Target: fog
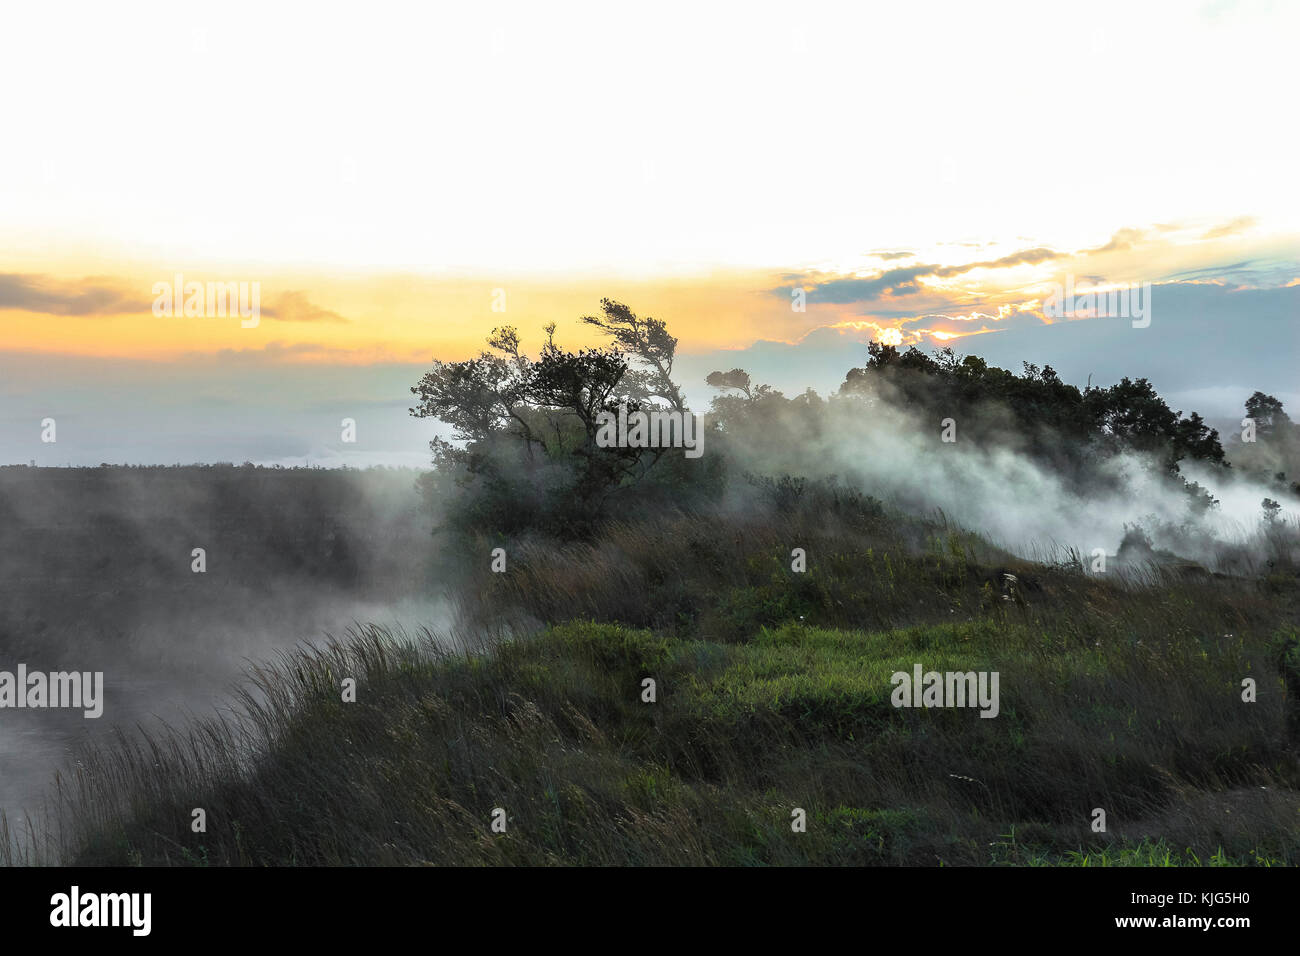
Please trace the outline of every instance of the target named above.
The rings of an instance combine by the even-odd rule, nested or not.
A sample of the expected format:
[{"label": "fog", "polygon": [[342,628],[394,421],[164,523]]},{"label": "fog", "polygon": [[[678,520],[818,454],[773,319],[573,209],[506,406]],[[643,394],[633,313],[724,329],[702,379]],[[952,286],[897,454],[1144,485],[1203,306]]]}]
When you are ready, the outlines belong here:
[{"label": "fog", "polygon": [[[1155,546],[1214,571],[1245,572],[1268,560],[1279,543],[1276,532],[1284,523],[1291,533],[1290,555],[1297,559],[1294,531],[1300,523],[1296,499],[1229,469],[1193,462],[1182,465],[1183,475],[1209,491],[1219,504],[1198,515],[1185,489],[1165,475],[1150,457],[1131,452],[1093,461],[1087,474],[1065,474],[1026,452],[1027,438],[1003,409],[987,405],[972,415],[955,417],[946,442],[942,417],[925,417],[895,404],[891,392],[883,391],[871,400],[834,398],[825,405],[819,427],[810,429],[808,414],[794,405],[762,428],[748,429],[727,447],[737,459],[738,470],[817,477],[835,476],[906,514],[941,516],[1023,557],[1042,560],[1062,559],[1073,548],[1087,559],[1098,549],[1115,557],[1129,527],[1140,526]],[[1279,500],[1283,507],[1278,524],[1266,529],[1261,505],[1265,497]],[[1041,432],[1049,447],[1060,440]]]},{"label": "fog", "polygon": [[[439,589],[429,528],[410,470],[308,472],[199,469],[23,469],[0,470],[0,670],[61,671],[104,672],[104,716],[87,720],[80,709],[0,709],[0,806],[13,828],[40,824],[37,812],[53,778],[82,744],[108,743],[118,728],[130,734],[218,711],[248,662],[265,660],[273,651],[343,633],[353,623],[391,624],[448,633],[451,620],[449,604]],[[192,549],[205,548],[206,571],[194,572]]]}]

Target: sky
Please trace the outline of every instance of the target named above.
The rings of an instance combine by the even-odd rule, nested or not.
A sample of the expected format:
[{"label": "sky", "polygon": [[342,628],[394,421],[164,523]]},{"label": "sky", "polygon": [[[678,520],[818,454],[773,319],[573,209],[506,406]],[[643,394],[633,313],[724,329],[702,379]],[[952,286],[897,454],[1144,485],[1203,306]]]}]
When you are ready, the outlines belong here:
[{"label": "sky", "polygon": [[[1286,3],[690,4],[630,8],[603,4],[367,4],[363,10],[255,4],[6,7],[0,77],[5,106],[0,168],[0,463],[74,464],[213,461],[424,464],[436,424],[409,418],[410,388],[430,361],[470,358],[496,326],[515,325],[532,351],[552,321],[564,346],[597,344],[581,321],[608,295],[667,322],[679,341],[678,373],[694,406],[708,405],[707,371],[738,366],[788,392],[834,390],[874,340],[979,354],[1004,367],[1047,363],[1078,384],[1147,376],[1178,407],[1227,421],[1258,388],[1300,408],[1300,190],[1295,189],[1294,56],[1300,6]],[[158,308],[159,287],[230,282],[258,291],[258,321]],[[1141,290],[1150,320],[1050,313],[1049,297],[1068,282],[1077,290]],[[341,442],[341,419],[357,421],[357,442]],[[57,442],[41,442],[44,419],[57,421]]]}]

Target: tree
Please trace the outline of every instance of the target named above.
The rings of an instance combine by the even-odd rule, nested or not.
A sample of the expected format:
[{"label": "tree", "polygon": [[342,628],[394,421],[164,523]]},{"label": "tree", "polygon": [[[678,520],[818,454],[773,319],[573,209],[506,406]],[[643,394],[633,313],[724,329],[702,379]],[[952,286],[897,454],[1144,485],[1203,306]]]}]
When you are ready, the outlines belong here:
[{"label": "tree", "polygon": [[[492,510],[499,516],[508,512],[511,500],[530,491],[571,497],[593,517],[609,493],[625,482],[640,480],[664,453],[665,448],[604,447],[597,441],[602,413],[617,415],[622,404],[631,413],[665,401],[683,413],[686,405],[670,377],[677,342],[658,319],[640,319],[624,305],[605,298],[603,319],[584,318],[615,338],[612,346],[565,351],[554,343],[555,324],[546,326],[546,340],[536,360],[522,353],[518,331],[511,326],[492,330],[487,349],[475,358],[460,362],[437,362],[411,390],[419,400],[409,411],[414,417],[439,419],[453,427],[453,441],[437,438],[431,442],[435,470],[465,486],[477,484],[494,492],[499,500]],[[519,499],[517,511],[528,503]]]},{"label": "tree", "polygon": [[679,388],[672,380],[671,375],[678,340],[669,334],[664,322],[648,317],[642,320],[626,306],[605,297],[602,301],[602,317],[586,316],[582,321],[601,330],[613,338],[616,346],[621,352],[639,360],[645,368],[630,371],[626,380],[629,394],[642,399],[661,398],[677,411],[686,412],[686,405]]},{"label": "tree", "polygon": [[1178,462],[1186,458],[1222,463],[1225,456],[1216,430],[1209,428],[1196,412],[1184,420],[1181,411],[1174,411],[1160,398],[1149,381],[1144,378],[1133,381],[1126,377],[1108,389],[1090,388],[1085,395],[1103,435],[1120,446],[1153,453],[1161,457],[1167,469],[1174,473],[1178,472]]},{"label": "tree", "polygon": [[1281,511],[1281,507],[1280,503],[1272,499],[1265,497],[1262,502],[1263,522],[1271,527],[1277,524]]},{"label": "tree", "polygon": [[1245,403],[1246,416],[1255,421],[1257,434],[1265,436],[1291,425],[1291,421],[1284,409],[1283,403],[1276,398],[1256,390]]},{"label": "tree", "polygon": [[1053,368],[1025,362],[1020,375],[991,366],[976,356],[959,357],[947,347],[930,356],[913,346],[902,352],[897,347],[871,342],[866,367],[850,370],[840,390],[841,396],[884,400],[934,420],[953,415],[965,421],[965,435],[988,445],[1013,445],[1047,463],[1065,477],[1090,482],[1101,480],[1094,467],[1097,454],[1112,455],[1126,449],[1152,454],[1168,474],[1179,474],[1178,462],[1189,458],[1223,465],[1224,453],[1218,435],[1195,412],[1187,417],[1169,408],[1146,379],[1126,379],[1109,388],[1092,387],[1082,390],[1061,380]]},{"label": "tree", "polygon": [[716,371],[711,372],[706,378],[706,384],[719,389],[731,389],[739,392],[744,395],[746,401],[755,402],[767,396],[781,395],[768,384],[752,385],[751,377],[745,370],[737,368],[728,372]]},{"label": "tree", "polygon": [[1300,482],[1289,480],[1288,475],[1300,474],[1300,425],[1293,423],[1279,399],[1257,390],[1245,402],[1245,415],[1254,422],[1254,442],[1238,442],[1233,446],[1232,458],[1243,472],[1272,485],[1281,493],[1300,496]]}]

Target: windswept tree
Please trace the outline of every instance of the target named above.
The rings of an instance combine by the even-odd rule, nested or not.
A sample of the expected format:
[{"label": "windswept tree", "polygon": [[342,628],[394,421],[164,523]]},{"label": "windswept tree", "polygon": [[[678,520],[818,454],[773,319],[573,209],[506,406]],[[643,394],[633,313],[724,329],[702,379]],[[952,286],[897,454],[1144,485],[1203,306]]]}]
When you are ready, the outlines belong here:
[{"label": "windswept tree", "polygon": [[707,384],[721,390],[732,390],[744,396],[745,401],[752,403],[768,396],[781,394],[767,384],[752,385],[750,376],[745,370],[737,368],[727,372],[717,371],[710,372],[706,379]]},{"label": "windswept tree", "polygon": [[601,316],[585,316],[582,321],[599,329],[613,339],[615,349],[639,362],[640,367],[629,368],[623,387],[629,396],[645,401],[660,399],[674,410],[685,414],[687,407],[679,387],[671,378],[678,339],[670,335],[664,322],[650,317],[640,318],[625,305],[604,297]]},{"label": "windswept tree", "polygon": [[749,374],[745,370],[737,368],[726,372],[714,371],[707,375],[706,383],[720,392],[713,397],[710,408],[711,419],[716,429],[729,434],[734,433],[737,427],[743,424],[753,426],[758,424],[760,419],[769,417],[763,413],[770,411],[773,405],[784,406],[782,393],[765,384],[753,385]]},{"label": "windswept tree", "polygon": [[438,419],[454,428],[452,441],[436,437],[431,444],[436,473],[453,477],[462,487],[477,485],[489,492],[491,515],[510,525],[519,523],[506,518],[512,509],[526,522],[530,507],[545,498],[571,498],[570,516],[579,511],[594,519],[606,498],[619,487],[642,479],[666,449],[623,447],[598,442],[603,413],[617,416],[622,405],[630,413],[664,405],[685,413],[681,392],[670,377],[677,343],[659,320],[639,318],[622,304],[605,299],[603,318],[588,317],[583,320],[607,332],[615,342],[605,347],[567,351],[554,343],[555,324],[546,326],[546,341],[535,360],[523,353],[518,332],[513,326],[495,329],[478,357],[460,362],[436,362],[411,390],[419,402],[409,411],[414,417]]}]

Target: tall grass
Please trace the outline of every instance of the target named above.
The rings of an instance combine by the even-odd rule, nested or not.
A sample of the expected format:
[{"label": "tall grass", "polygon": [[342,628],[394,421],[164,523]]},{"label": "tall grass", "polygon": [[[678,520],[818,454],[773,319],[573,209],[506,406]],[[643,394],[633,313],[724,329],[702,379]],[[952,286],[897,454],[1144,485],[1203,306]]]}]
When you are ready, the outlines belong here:
[{"label": "tall grass", "polygon": [[[1295,754],[1300,656],[1294,577],[1272,588],[1250,579],[1191,579],[1155,568],[1140,582],[1023,561],[946,524],[796,513],[761,516],[690,514],[612,525],[589,545],[527,540],[508,547],[508,573],[489,573],[490,541],[467,551],[463,621],[487,628],[508,619],[512,638],[484,645],[367,625],[256,667],[229,712],[83,754],[55,788],[44,838],[10,834],[8,862],[118,864],[906,864],[1300,863],[1300,771]],[[899,710],[889,705],[890,675],[917,662],[932,670],[998,670],[1002,713],[988,721],[971,709]],[[1006,572],[1019,576],[1023,601],[1004,600]],[[807,550],[807,572],[791,571],[792,548]],[[1091,832],[1092,811],[1107,810],[1107,832]],[[1241,681],[1256,680],[1258,701],[1242,702]],[[807,813],[807,832],[790,830],[795,808]],[[343,702],[344,678],[357,680],[356,702]],[[656,680],[657,701],[641,700],[646,677]],[[195,808],[206,811],[206,833],[191,828]],[[505,833],[491,829],[495,809],[506,812]]]}]

